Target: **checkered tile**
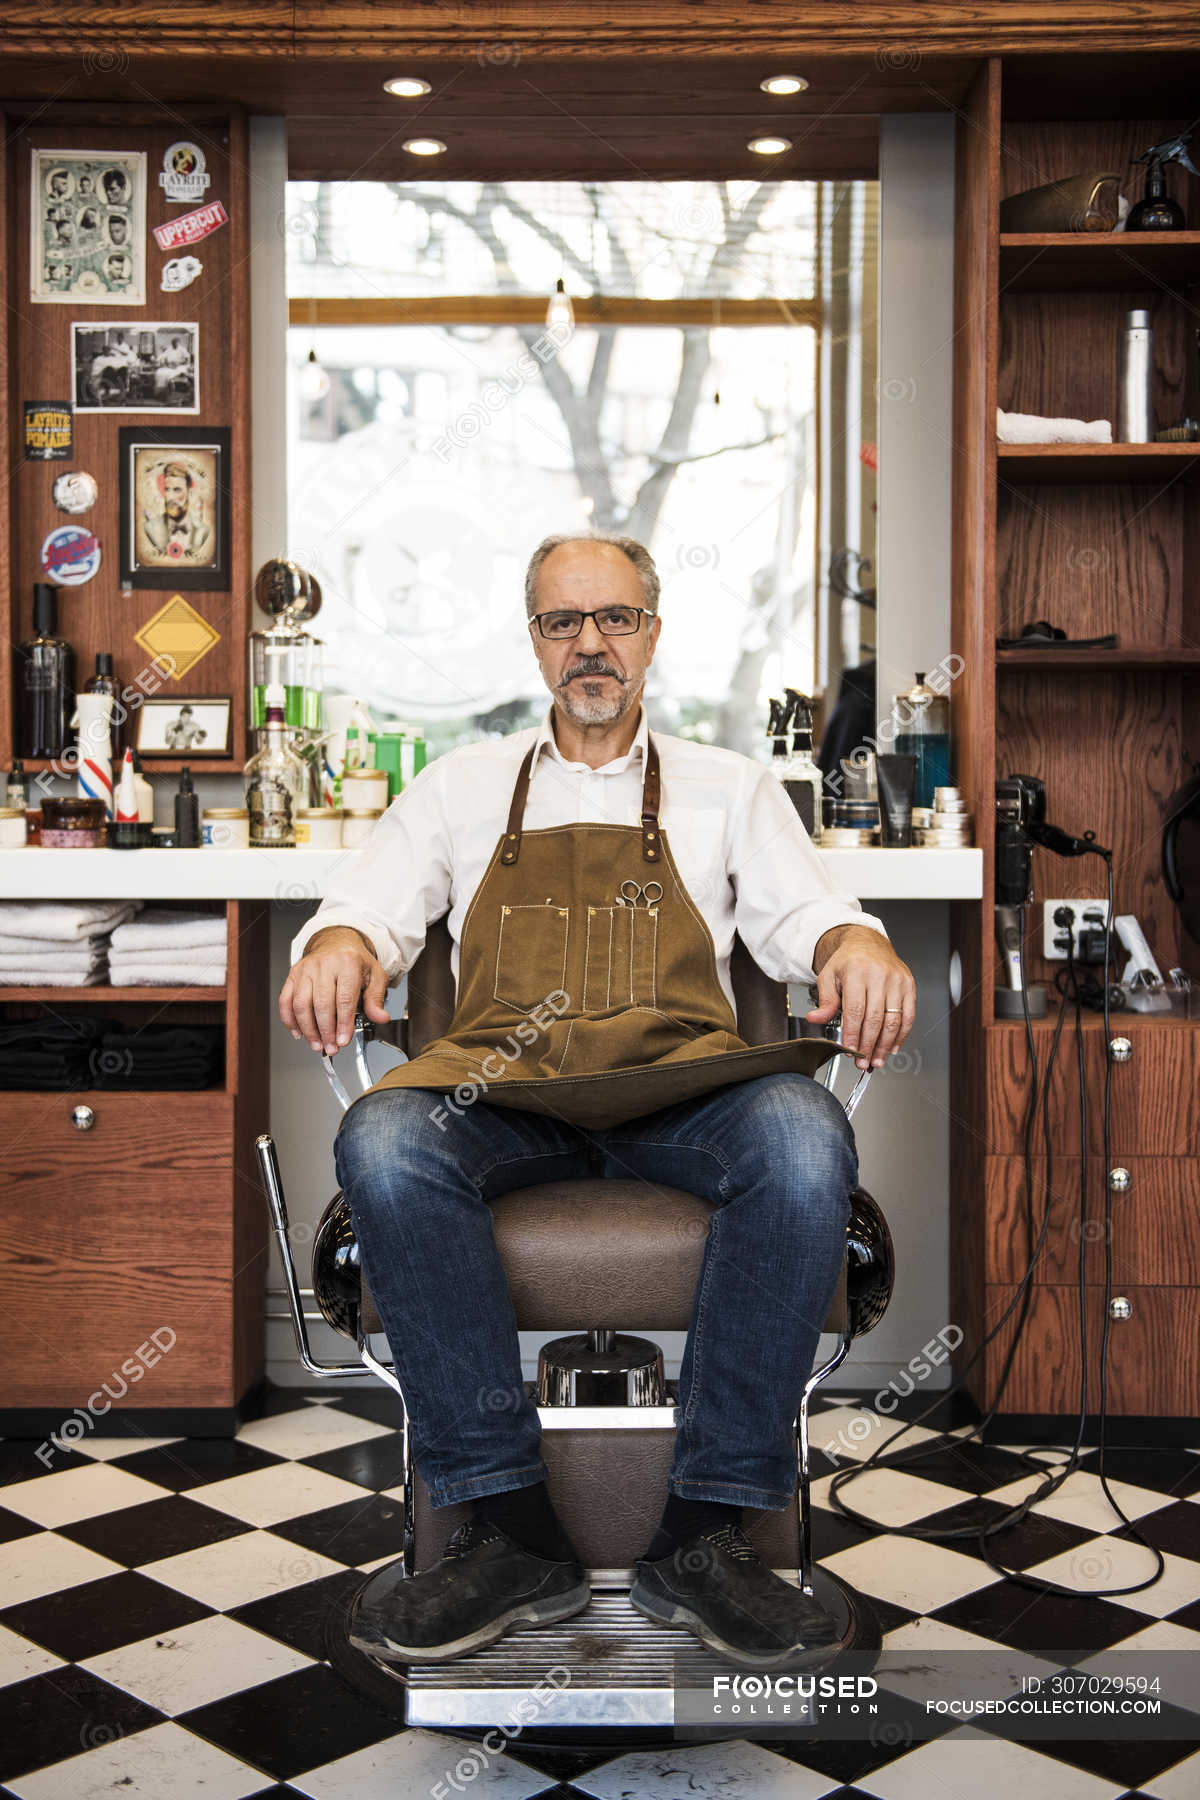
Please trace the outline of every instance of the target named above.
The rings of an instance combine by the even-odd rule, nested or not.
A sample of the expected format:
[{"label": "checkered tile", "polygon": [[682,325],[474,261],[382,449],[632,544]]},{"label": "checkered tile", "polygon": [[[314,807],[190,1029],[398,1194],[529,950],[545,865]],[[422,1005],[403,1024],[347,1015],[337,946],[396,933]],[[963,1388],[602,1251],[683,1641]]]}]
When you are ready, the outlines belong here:
[{"label": "checkered tile", "polygon": [[[324,1657],[323,1623],[330,1608],[399,1550],[403,1467],[391,1396],[384,1391],[311,1394],[291,1389],[272,1392],[264,1414],[229,1441],[112,1436],[64,1452],[44,1471],[27,1441],[0,1440],[0,1800],[165,1800],[222,1800],[289,1795],[319,1800],[381,1800],[433,1791],[463,1759],[470,1740],[403,1728],[345,1685]],[[1064,1459],[1037,1447],[978,1445],[963,1430],[900,1429],[840,1396],[814,1411],[814,1541],[819,1560],[871,1602],[891,1650],[913,1654],[912,1672],[889,1683],[917,1713],[924,1661],[950,1651],[984,1652],[1013,1677],[1049,1669],[1067,1644],[1078,1667],[1103,1666],[1104,1653],[1200,1652],[1200,1450],[1112,1450],[1105,1455],[1109,1485],[1137,1531],[1115,1514],[1095,1477],[1096,1453],[1015,1525],[987,1541],[1003,1565],[1080,1590],[1075,1596],[1042,1596],[997,1574],[983,1555],[977,1527],[998,1520],[1037,1484],[1018,1452],[1031,1447],[1048,1468]],[[487,1760],[487,1794],[498,1800],[675,1800],[681,1795],[746,1800],[923,1800],[930,1794],[1028,1800],[1191,1800],[1200,1793],[1200,1752],[1184,1738],[1009,1741],[951,1721],[937,1736],[898,1730],[877,1741],[821,1739],[682,1743],[665,1748],[554,1749],[519,1740]],[[902,1469],[873,1468],[838,1491],[859,1520],[838,1512],[830,1489],[834,1471],[857,1466],[880,1445],[915,1459]],[[1164,1575],[1151,1586],[1111,1598],[1087,1590],[1137,1584],[1155,1567],[1141,1535],[1164,1555]],[[1176,1660],[1176,1706],[1192,1705],[1199,1661]],[[962,1535],[905,1536],[913,1525]]]}]

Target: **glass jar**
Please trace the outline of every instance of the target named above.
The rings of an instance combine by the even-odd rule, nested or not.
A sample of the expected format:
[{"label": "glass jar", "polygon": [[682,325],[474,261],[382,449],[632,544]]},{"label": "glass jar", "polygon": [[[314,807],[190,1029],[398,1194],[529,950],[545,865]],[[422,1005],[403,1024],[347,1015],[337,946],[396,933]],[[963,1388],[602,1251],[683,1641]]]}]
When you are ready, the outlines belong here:
[{"label": "glass jar", "polygon": [[104,802],[100,800],[71,796],[43,799],[40,841],[41,847],[78,849],[104,847],[106,842],[106,815]]},{"label": "glass jar", "polygon": [[951,780],[950,704],[946,693],[925,682],[924,672],[918,672],[914,686],[905,693],[894,697],[892,714],[893,740],[891,747],[898,754],[916,756],[913,803],[916,807],[932,807],[935,788],[949,785]]},{"label": "glass jar", "polygon": [[382,815],[382,809],[375,808],[367,810],[346,810],[343,815],[341,847],[347,849],[358,848],[367,842],[377,821]]},{"label": "glass jar", "polygon": [[295,824],[295,848],[318,850],[343,848],[343,813],[341,809],[325,808],[303,808],[297,812]]},{"label": "glass jar", "polygon": [[25,847],[27,839],[26,815],[24,807],[0,807],[0,849]]},{"label": "glass jar", "polygon": [[202,847],[230,849],[249,849],[249,814],[247,808],[205,808],[202,814],[201,835]]},{"label": "glass jar", "polygon": [[389,804],[389,777],[387,769],[363,768],[350,768],[342,776],[342,798],[346,812],[357,812],[375,809],[382,810]]}]

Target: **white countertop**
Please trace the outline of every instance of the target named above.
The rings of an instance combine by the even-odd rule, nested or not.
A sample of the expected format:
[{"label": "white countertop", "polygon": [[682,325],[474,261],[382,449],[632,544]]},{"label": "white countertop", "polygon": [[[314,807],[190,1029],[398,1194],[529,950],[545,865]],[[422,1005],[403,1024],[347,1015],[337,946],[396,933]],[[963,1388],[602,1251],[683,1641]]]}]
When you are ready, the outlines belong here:
[{"label": "white countertop", "polygon": [[[0,895],[8,899],[86,899],[137,898],[147,900],[254,899],[284,902],[320,901],[333,869],[347,859],[352,863],[359,851],[175,849],[113,850],[64,850],[35,848],[0,850]],[[980,849],[873,849],[820,850],[837,886],[863,900],[978,899],[982,897],[982,853]]]}]

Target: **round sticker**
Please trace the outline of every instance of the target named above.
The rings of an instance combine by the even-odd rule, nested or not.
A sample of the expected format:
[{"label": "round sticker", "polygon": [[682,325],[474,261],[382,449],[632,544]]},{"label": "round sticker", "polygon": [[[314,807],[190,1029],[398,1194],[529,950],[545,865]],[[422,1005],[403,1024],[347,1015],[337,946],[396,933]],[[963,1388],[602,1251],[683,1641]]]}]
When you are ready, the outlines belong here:
[{"label": "round sticker", "polygon": [[161,289],[165,292],[179,291],[190,285],[202,271],[203,264],[196,258],[191,255],[172,259],[165,264],[162,272]]},{"label": "round sticker", "polygon": [[101,562],[101,547],[96,535],[80,526],[64,525],[49,533],[42,544],[41,567],[47,578],[56,584],[72,586],[84,584],[96,574]]},{"label": "round sticker", "polygon": [[89,473],[82,471],[74,471],[61,473],[53,483],[52,496],[58,509],[70,514],[78,514],[88,511],[96,502],[98,495],[98,484]]},{"label": "round sticker", "polygon": [[192,203],[201,200],[212,178],[206,173],[206,158],[202,149],[194,142],[182,140],[171,145],[164,153],[163,170],[159,177],[159,184],[168,203]]}]

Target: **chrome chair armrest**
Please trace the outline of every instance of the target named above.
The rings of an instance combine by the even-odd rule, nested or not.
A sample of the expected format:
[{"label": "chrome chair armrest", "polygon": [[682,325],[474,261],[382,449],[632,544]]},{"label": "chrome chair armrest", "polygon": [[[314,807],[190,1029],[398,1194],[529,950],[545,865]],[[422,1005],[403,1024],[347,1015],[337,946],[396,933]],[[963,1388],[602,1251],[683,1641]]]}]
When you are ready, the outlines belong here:
[{"label": "chrome chair armrest", "polygon": [[[366,1045],[371,1042],[383,1042],[391,1045],[407,1057],[408,1016],[381,1023],[370,1021],[361,1010],[356,1012],[352,1044],[361,1097],[375,1084],[366,1059]],[[352,1099],[334,1065],[335,1057],[324,1054],[321,1059],[331,1088],[343,1111],[347,1110],[352,1103]]]},{"label": "chrome chair armrest", "polygon": [[[868,1068],[857,1073],[857,1077],[843,1105],[847,1120],[851,1119],[861,1101],[874,1071]],[[831,1057],[815,1077],[830,1091],[834,1093],[837,1072],[843,1061],[841,1057]],[[818,1030],[817,1035],[841,1044],[842,1017],[840,1012]],[[790,1041],[805,1036],[805,1020],[792,1014],[789,1003],[787,1018],[787,1034]],[[813,1006],[817,1005],[816,990],[809,988]]]}]

